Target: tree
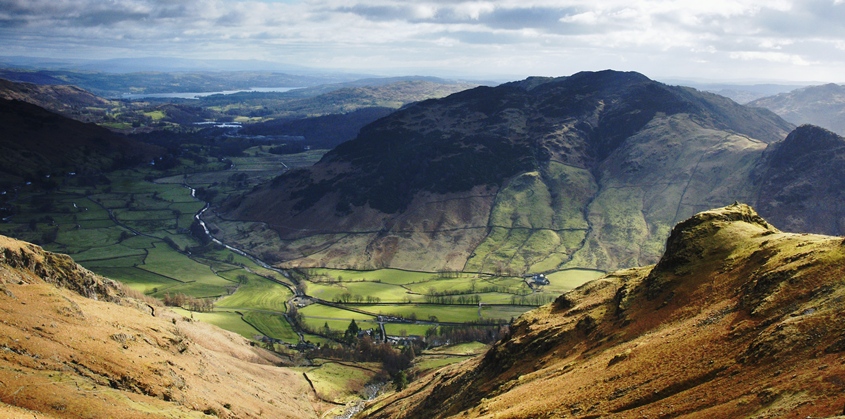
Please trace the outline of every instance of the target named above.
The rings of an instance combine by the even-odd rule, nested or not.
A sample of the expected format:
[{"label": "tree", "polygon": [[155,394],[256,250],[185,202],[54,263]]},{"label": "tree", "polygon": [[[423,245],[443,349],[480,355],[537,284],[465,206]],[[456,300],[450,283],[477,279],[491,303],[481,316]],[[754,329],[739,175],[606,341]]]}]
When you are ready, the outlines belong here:
[{"label": "tree", "polygon": [[408,379],[405,371],[400,371],[394,375],[393,382],[395,386],[397,391],[401,391],[406,387],[408,383]]},{"label": "tree", "polygon": [[350,323],[344,335],[344,340],[348,343],[352,343],[357,337],[360,330],[359,326],[356,323],[354,318]]}]

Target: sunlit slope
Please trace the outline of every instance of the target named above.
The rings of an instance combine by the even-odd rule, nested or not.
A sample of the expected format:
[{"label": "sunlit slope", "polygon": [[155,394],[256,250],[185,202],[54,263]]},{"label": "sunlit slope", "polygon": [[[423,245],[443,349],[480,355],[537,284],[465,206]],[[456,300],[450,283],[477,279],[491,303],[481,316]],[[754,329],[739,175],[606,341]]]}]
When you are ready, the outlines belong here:
[{"label": "sunlit slope", "polygon": [[212,415],[225,418],[270,417],[317,417],[328,407],[319,402],[302,374],[279,366],[282,360],[274,354],[250,346],[244,338],[129,297],[119,283],[100,277],[78,266],[67,256],[50,253],[28,243],[0,237],[0,387],[0,416],[19,417],[26,409],[33,411],[26,416],[74,418],[85,417],[127,417],[206,417]]},{"label": "sunlit slope", "polygon": [[740,204],[703,212],[676,225],[658,265],[615,272],[564,295],[554,303],[525,314],[516,321],[510,333],[483,356],[426,377],[403,392],[375,403],[362,417],[390,418],[495,417],[517,418],[556,417],[829,417],[842,413],[841,378],[845,372],[841,359],[845,346],[842,312],[845,307],[845,283],[841,282],[845,251],[841,237],[784,233],[771,226],[748,206]]}]

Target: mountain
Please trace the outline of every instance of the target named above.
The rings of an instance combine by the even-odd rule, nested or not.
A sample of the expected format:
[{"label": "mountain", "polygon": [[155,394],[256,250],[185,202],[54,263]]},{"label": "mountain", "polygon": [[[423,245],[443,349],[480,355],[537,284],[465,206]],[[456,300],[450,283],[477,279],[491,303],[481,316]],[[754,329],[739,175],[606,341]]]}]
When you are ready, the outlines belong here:
[{"label": "mountain", "polygon": [[[699,211],[739,200],[756,204],[764,171],[761,159],[768,144],[784,139],[793,126],[767,110],[741,106],[726,98],[690,88],[664,85],[637,73],[606,71],[580,73],[562,78],[531,78],[494,87],[480,87],[408,106],[363,128],[356,139],[339,145],[310,169],[293,171],[222,206],[218,219],[209,219],[226,239],[285,266],[325,266],[360,269],[387,267],[431,271],[443,269],[515,274],[581,267],[606,270],[652,263],[661,256],[663,239],[675,223]],[[245,239],[228,220],[252,221],[251,235],[263,240]]]},{"label": "mountain", "polygon": [[0,396],[0,416],[67,418],[94,417],[127,418],[204,417],[208,415],[224,418],[278,417],[283,418],[317,418],[326,407],[316,397],[302,374],[279,366],[283,363],[275,354],[250,346],[244,338],[209,325],[192,321],[156,305],[114,281],[100,277],[74,263],[68,256],[46,252],[37,246],[0,236]]},{"label": "mountain", "polygon": [[700,213],[675,226],[666,244],[666,252],[656,265],[615,272],[561,296],[555,302],[527,313],[513,323],[509,333],[484,355],[424,377],[404,391],[375,402],[360,417],[385,418],[507,417],[512,418],[742,417],[779,418],[831,417],[843,413],[842,389],[845,366],[842,361],[845,342],[843,311],[845,285],[840,276],[845,257],[842,237],[782,233],[742,203]]},{"label": "mountain", "polygon": [[[0,140],[0,182],[10,185],[30,181],[43,181],[47,175],[65,175],[70,172],[81,173],[111,170],[129,164],[136,164],[161,155],[162,150],[157,147],[135,142],[94,124],[88,124],[64,117],[32,104],[15,100],[0,99],[0,123],[5,128]],[[87,97],[78,94],[73,97]]]},{"label": "mountain", "polygon": [[30,103],[67,117],[79,120],[85,119],[82,112],[85,108],[91,107],[110,108],[116,106],[113,102],[95,95],[77,87],[68,85],[40,85],[32,83],[17,83],[6,80],[0,79],[0,98],[8,100],[16,100]]},{"label": "mountain", "polygon": [[823,85],[805,87],[776,95],[762,98],[749,102],[749,106],[761,107],[766,108],[776,113],[788,121],[797,125],[804,124],[813,124],[833,131],[841,135],[845,135],[845,86],[830,83]]}]

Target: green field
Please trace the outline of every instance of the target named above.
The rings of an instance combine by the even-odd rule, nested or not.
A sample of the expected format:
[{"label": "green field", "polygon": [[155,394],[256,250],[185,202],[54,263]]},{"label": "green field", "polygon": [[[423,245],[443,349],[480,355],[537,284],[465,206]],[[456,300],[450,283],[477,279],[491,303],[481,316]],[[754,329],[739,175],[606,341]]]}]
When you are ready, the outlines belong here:
[{"label": "green field", "polygon": [[316,367],[295,369],[305,373],[314,386],[317,393],[322,399],[338,403],[344,403],[360,399],[360,392],[364,387],[377,373],[379,365],[358,364],[354,366],[332,362],[326,362]]},{"label": "green field", "polygon": [[263,335],[276,339],[283,340],[284,342],[294,344],[299,342],[299,337],[281,313],[274,313],[259,311],[247,311],[243,313],[243,320],[251,325],[256,329],[262,332]]},{"label": "green field", "polygon": [[222,311],[212,312],[193,312],[177,308],[173,308],[174,311],[185,317],[215,325],[223,329],[231,331],[251,340],[255,337],[263,334],[244,321],[238,313]]}]

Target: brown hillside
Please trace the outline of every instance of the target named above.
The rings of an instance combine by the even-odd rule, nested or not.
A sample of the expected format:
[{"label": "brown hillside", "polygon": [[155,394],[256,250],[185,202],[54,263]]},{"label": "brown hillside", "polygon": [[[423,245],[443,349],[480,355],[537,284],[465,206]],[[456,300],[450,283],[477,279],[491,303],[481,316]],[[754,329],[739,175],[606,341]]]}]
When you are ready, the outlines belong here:
[{"label": "brown hillside", "polygon": [[739,204],[700,213],[674,227],[667,244],[667,251],[656,266],[618,271],[561,296],[556,302],[520,316],[509,334],[483,356],[441,371],[411,385],[407,390],[377,402],[363,415],[376,418],[457,417],[535,418],[552,417],[597,418],[601,417],[778,418],[832,417],[843,413],[845,381],[845,315],[845,284],[842,279],[845,256],[842,237],[783,233],[768,224],[746,205]]},{"label": "brown hillside", "polygon": [[69,257],[43,251],[40,247],[0,236],[0,417],[110,418],[205,417],[209,414],[224,418],[277,417],[300,418],[317,417],[324,408],[314,397],[308,384],[301,375],[278,366],[280,359],[268,352],[249,346],[243,338],[208,325],[191,321],[159,307],[153,307],[129,297],[118,283],[99,277],[75,264]]}]

